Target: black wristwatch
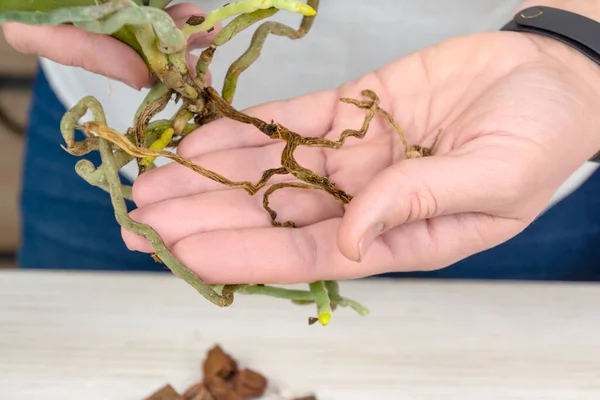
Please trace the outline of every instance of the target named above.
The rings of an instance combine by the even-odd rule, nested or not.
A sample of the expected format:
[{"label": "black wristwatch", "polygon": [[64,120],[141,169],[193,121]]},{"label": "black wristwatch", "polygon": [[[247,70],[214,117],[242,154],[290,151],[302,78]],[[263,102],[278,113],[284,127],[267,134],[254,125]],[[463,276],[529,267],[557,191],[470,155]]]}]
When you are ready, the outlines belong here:
[{"label": "black wristwatch", "polygon": [[[546,36],[562,42],[574,48],[582,53],[595,62],[600,66],[600,23],[584,16],[564,10],[542,6],[535,6],[526,9],[517,14],[512,21],[502,27],[501,31],[509,31],[534,33]],[[600,163],[600,150],[590,161]]]}]

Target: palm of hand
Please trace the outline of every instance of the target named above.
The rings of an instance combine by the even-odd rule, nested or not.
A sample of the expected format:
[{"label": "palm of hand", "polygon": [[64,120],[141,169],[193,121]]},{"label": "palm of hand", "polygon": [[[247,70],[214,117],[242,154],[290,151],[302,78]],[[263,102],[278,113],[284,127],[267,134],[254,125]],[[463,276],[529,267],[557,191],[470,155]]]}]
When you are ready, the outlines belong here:
[{"label": "palm of hand", "polygon": [[[305,136],[314,136],[337,140],[343,130],[361,128],[366,111],[337,101],[341,97],[360,98],[361,89],[371,89],[380,95],[381,107],[390,113],[406,133],[409,145],[431,146],[438,129],[443,129],[434,157],[406,160],[403,142],[387,121],[376,115],[364,140],[349,138],[340,150],[300,147],[295,153],[298,163],[325,177],[355,198],[345,207],[321,191],[287,189],[272,196],[270,205],[278,212],[278,220],[294,220],[297,229],[274,228],[263,206],[261,193],[252,197],[238,189],[230,189],[174,164],[146,173],[134,184],[134,198],[139,207],[131,217],[154,227],[179,259],[210,283],[287,283],[360,277],[389,271],[436,269],[507,240],[523,229],[540,211],[561,182],[585,160],[582,156],[569,158],[555,171],[547,170],[548,160],[561,158],[562,152],[575,154],[579,144],[561,136],[575,128],[573,116],[586,116],[579,83],[563,66],[541,53],[528,38],[516,35],[496,34],[454,39],[408,57],[340,88],[258,107],[248,112],[265,120],[272,119]],[[194,133],[179,146],[180,155],[231,179],[256,181],[263,171],[280,165],[283,142],[269,139],[251,127],[222,119]],[[129,248],[149,252],[153,249],[142,239],[123,232]],[[288,175],[275,175],[270,184],[294,180]]]}]

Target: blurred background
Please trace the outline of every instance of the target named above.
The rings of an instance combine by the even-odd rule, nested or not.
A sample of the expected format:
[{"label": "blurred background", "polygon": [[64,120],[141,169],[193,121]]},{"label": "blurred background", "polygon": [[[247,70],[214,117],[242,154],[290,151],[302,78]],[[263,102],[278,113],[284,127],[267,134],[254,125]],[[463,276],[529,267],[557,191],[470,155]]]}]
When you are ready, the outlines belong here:
[{"label": "blurred background", "polygon": [[0,268],[13,268],[15,264],[15,257],[20,238],[20,229],[19,200],[22,157],[24,148],[23,144],[24,130],[27,124],[32,81],[38,62],[37,57],[20,54],[13,50],[6,42],[0,32]]}]

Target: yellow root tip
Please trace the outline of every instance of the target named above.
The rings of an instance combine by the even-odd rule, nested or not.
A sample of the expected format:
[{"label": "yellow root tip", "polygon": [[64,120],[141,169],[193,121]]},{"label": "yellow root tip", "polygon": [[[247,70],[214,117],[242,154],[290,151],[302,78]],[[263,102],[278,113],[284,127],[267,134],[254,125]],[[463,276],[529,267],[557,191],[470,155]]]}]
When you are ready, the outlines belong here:
[{"label": "yellow root tip", "polygon": [[[153,143],[149,147],[150,150],[162,150],[167,147],[174,133],[173,128],[167,128],[161,135],[159,139]],[[138,164],[146,168],[157,158],[155,157],[148,157],[143,159]]]},{"label": "yellow root tip", "polygon": [[307,4],[299,3],[297,9],[298,7],[298,13],[299,13],[305,16],[313,16],[317,14],[316,10]]},{"label": "yellow root tip", "polygon": [[326,326],[327,326],[330,321],[331,318],[331,314],[328,312],[319,315],[319,321],[321,325]]}]

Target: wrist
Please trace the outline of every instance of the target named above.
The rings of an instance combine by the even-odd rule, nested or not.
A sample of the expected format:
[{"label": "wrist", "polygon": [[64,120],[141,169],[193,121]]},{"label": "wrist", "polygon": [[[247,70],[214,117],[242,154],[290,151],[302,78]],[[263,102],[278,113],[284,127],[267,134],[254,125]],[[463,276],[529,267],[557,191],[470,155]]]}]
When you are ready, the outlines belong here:
[{"label": "wrist", "polygon": [[[594,81],[589,83],[596,83],[595,79],[600,77],[600,65],[576,49],[555,39],[536,34],[529,34],[529,36],[539,48],[540,50],[556,59],[577,72],[580,72],[582,77]],[[571,12],[595,21],[600,25],[600,0],[524,0],[516,11],[515,15],[528,8],[538,6],[546,6]],[[596,88],[600,91],[600,86],[593,86]]]},{"label": "wrist", "polygon": [[600,107],[600,66],[595,62],[577,50],[569,46],[551,38],[543,37],[536,37],[534,40],[542,53],[546,54],[561,65],[567,73],[563,78],[580,93],[582,103],[586,104],[588,110],[589,118],[587,121],[581,121],[581,126],[588,129],[582,129],[581,134],[590,135],[585,142],[592,146],[592,149],[581,149],[587,151],[593,150],[594,155],[600,148],[600,121],[596,116]]},{"label": "wrist", "polygon": [[[589,80],[593,87],[598,90],[600,97],[600,88],[597,81],[600,77],[600,65],[590,59],[579,51],[555,39],[535,34],[530,34],[530,37],[539,48],[543,52],[555,58],[576,72],[580,73],[582,78]],[[545,6],[563,10],[578,14],[598,22],[600,27],[600,0],[524,0],[521,5],[517,10],[515,15],[528,8],[538,6]]]},{"label": "wrist", "polygon": [[[596,113],[600,106],[600,65],[578,50],[556,39],[533,33],[521,33],[527,36],[536,46],[540,52],[559,64],[562,70],[566,71],[569,77],[563,76],[584,95],[590,111],[590,120],[596,120]],[[600,0],[525,0],[516,12],[518,13],[527,8],[538,6],[546,6],[572,12],[581,15],[598,22],[600,30]],[[593,137],[594,147],[600,151],[600,123],[594,123]]]},{"label": "wrist", "polygon": [[[554,39],[539,35],[531,34],[530,36],[540,48],[550,55],[557,57],[558,60],[570,65],[574,63],[573,67],[580,68],[588,75],[600,75],[600,66],[577,50],[569,46]],[[538,6],[545,6],[559,9],[575,13],[600,23],[600,0],[524,0],[516,11],[515,15],[528,8]]]}]

